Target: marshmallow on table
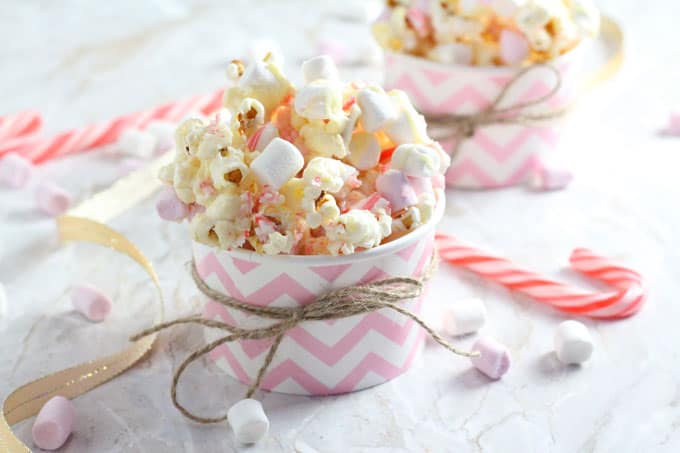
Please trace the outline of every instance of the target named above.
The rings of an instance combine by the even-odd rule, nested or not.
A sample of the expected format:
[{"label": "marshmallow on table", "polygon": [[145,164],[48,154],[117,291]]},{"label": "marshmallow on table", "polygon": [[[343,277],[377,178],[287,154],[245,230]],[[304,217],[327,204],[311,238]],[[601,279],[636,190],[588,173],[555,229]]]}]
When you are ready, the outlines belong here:
[{"label": "marshmallow on table", "polygon": [[579,364],[585,362],[591,357],[593,349],[593,340],[586,326],[578,321],[569,320],[560,323],[555,332],[554,340],[555,350],[558,359],[565,364]]},{"label": "marshmallow on table", "polygon": [[569,185],[573,179],[573,173],[569,170],[557,167],[553,167],[541,166],[535,170],[529,181],[529,186],[535,190],[541,190],[545,191],[550,190],[558,190],[563,189]]},{"label": "marshmallow on table", "polygon": [[501,32],[499,40],[500,50],[500,56],[503,62],[509,65],[515,65],[520,63],[526,59],[529,54],[530,48],[528,40],[521,34],[513,31],[504,29]]},{"label": "marshmallow on table", "polygon": [[484,325],[486,318],[486,309],[482,301],[476,298],[459,301],[447,306],[443,314],[443,322],[444,330],[447,334],[455,336],[476,332]]},{"label": "marshmallow on table", "polygon": [[418,201],[416,194],[407,177],[401,171],[393,170],[389,170],[376,178],[376,187],[378,191],[383,197],[389,201],[393,212],[398,211],[406,207],[415,205]]},{"label": "marshmallow on table", "polygon": [[349,160],[352,165],[359,170],[367,170],[376,166],[380,160],[381,150],[380,144],[374,134],[366,132],[356,132],[352,137],[349,146]]},{"label": "marshmallow on table", "polygon": [[66,190],[51,182],[47,181],[43,181],[37,186],[35,194],[36,202],[40,210],[50,215],[56,216],[61,214],[68,210],[71,204],[71,196]]},{"label": "marshmallow on table", "polygon": [[440,158],[438,152],[434,149],[428,146],[423,145],[405,144],[397,147],[392,156],[390,167],[397,170],[401,170],[406,176],[425,177],[431,177],[439,172],[440,164]]},{"label": "marshmallow on table", "polygon": [[280,138],[274,138],[264,149],[261,154],[252,161],[250,167],[252,172],[261,184],[269,186],[275,190],[277,190],[300,171],[304,165],[304,158],[298,149],[292,144]]},{"label": "marshmallow on table", "polygon": [[172,221],[179,221],[189,217],[190,211],[190,207],[178,198],[173,188],[169,188],[161,194],[156,204],[156,209],[158,214],[162,219]]},{"label": "marshmallow on table", "polygon": [[60,396],[55,396],[46,402],[39,412],[33,425],[32,430],[32,435],[34,443],[40,448],[46,450],[55,450],[61,447],[66,441],[72,432],[75,416],[75,410],[72,403],[67,398]]},{"label": "marshmallow on table", "polygon": [[112,304],[109,298],[99,290],[89,285],[78,285],[71,288],[71,300],[74,308],[90,320],[95,322],[99,322],[105,319],[111,311]]},{"label": "marshmallow on table", "polygon": [[152,135],[155,139],[156,143],[155,145],[154,154],[160,154],[173,148],[174,144],[174,137],[176,126],[170,122],[157,120],[152,122],[146,127],[145,131]]},{"label": "marshmallow on table", "polygon": [[123,131],[116,145],[124,152],[131,155],[145,159],[148,159],[152,157],[156,148],[157,142],[156,138],[152,133],[132,128],[130,128]]},{"label": "marshmallow on table", "polygon": [[303,62],[301,67],[304,80],[306,84],[318,79],[337,80],[339,77],[337,68],[332,58],[328,55],[320,55]]},{"label": "marshmallow on table", "polygon": [[474,343],[472,350],[480,353],[479,356],[471,358],[471,362],[477,369],[492,379],[500,379],[508,370],[510,366],[510,356],[507,347],[491,337],[482,337]]},{"label": "marshmallow on table", "polygon": [[262,439],[267,433],[269,428],[269,421],[264,411],[260,402],[254,399],[243,399],[232,406],[228,411],[227,418],[237,440],[242,443],[249,444],[255,443]]},{"label": "marshmallow on table", "polygon": [[362,112],[360,121],[363,128],[369,132],[375,132],[380,129],[389,122],[397,118],[398,112],[392,103],[390,98],[383,92],[373,89],[368,88],[360,90],[357,94],[357,102]]},{"label": "marshmallow on table", "polygon": [[0,161],[0,183],[8,186],[12,188],[20,188],[25,186],[30,179],[33,171],[33,165],[30,161],[15,153],[7,153]]}]

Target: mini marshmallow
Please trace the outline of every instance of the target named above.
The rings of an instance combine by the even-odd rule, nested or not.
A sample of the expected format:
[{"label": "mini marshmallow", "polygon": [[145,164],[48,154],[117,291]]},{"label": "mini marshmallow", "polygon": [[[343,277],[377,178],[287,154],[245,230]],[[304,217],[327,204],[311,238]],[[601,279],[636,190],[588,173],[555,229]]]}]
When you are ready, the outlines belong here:
[{"label": "mini marshmallow", "polygon": [[73,405],[70,400],[62,396],[55,396],[46,402],[41,409],[38,414],[32,428],[32,435],[35,445],[44,450],[55,450],[63,446],[70,435],[72,431],[75,418],[75,410]]},{"label": "mini marshmallow", "polygon": [[366,132],[358,132],[352,135],[349,147],[349,162],[355,167],[360,170],[367,170],[376,166],[380,160],[381,150],[380,144],[374,134]]},{"label": "mini marshmallow", "polygon": [[357,94],[357,101],[362,113],[360,121],[363,128],[369,132],[375,132],[383,127],[387,123],[397,118],[398,112],[393,105],[389,96],[377,89],[367,88],[360,90]]},{"label": "mini marshmallow", "polygon": [[267,434],[269,427],[269,421],[260,402],[254,399],[249,398],[241,400],[235,404],[228,410],[227,417],[236,439],[240,442],[246,444],[253,444],[261,440]]},{"label": "mini marshmallow", "polygon": [[456,42],[448,43],[438,45],[432,48],[427,54],[429,58],[435,61],[446,64],[455,64],[468,65],[472,63],[473,55],[473,50],[470,45]]},{"label": "mini marshmallow", "polygon": [[335,119],[344,116],[342,109],[342,95],[341,86],[334,82],[320,79],[314,81],[299,89],[294,100],[294,107],[297,114],[306,119]]},{"label": "mini marshmallow", "polygon": [[440,157],[438,152],[429,146],[409,144],[397,146],[392,156],[390,167],[397,170],[401,170],[406,176],[425,177],[431,177],[439,172],[440,164]]},{"label": "mini marshmallow", "polygon": [[103,321],[110,313],[112,304],[109,298],[99,290],[92,286],[83,284],[72,287],[70,294],[73,307],[91,321],[98,322]]},{"label": "mini marshmallow", "polygon": [[472,298],[466,300],[458,301],[451,305],[447,306],[443,314],[444,322],[444,331],[448,334],[454,336],[463,335],[476,332],[483,326],[486,320],[486,309],[482,301],[476,298]]},{"label": "mini marshmallow", "polygon": [[130,128],[123,131],[117,142],[117,146],[124,152],[131,155],[145,159],[148,159],[152,157],[156,148],[157,141],[154,135],[149,132],[131,128]]},{"label": "mini marshmallow", "polygon": [[33,164],[28,160],[16,153],[8,153],[0,161],[0,183],[1,183],[12,188],[20,188],[25,186],[31,178],[33,171]]},{"label": "mini marshmallow", "polygon": [[268,185],[273,189],[277,190],[300,171],[304,164],[304,158],[298,149],[292,144],[280,138],[274,138],[264,149],[260,155],[252,161],[250,169],[255,175],[260,183],[264,185]]},{"label": "mini marshmallow", "polygon": [[502,61],[509,65],[515,65],[520,63],[528,57],[530,50],[529,43],[525,37],[521,34],[504,28],[501,32],[499,40],[500,49],[499,53]]},{"label": "mini marshmallow", "polygon": [[71,196],[66,190],[51,182],[47,181],[43,181],[36,187],[35,197],[38,208],[45,213],[51,215],[56,216],[61,214],[68,210],[71,204]]},{"label": "mini marshmallow", "polygon": [[480,371],[492,379],[500,379],[508,370],[510,366],[510,356],[507,347],[491,337],[482,337],[474,343],[472,350],[481,353],[476,357],[471,357],[472,364]]},{"label": "mini marshmallow", "polygon": [[555,332],[554,340],[555,350],[558,359],[565,364],[580,364],[586,361],[591,357],[593,350],[593,340],[586,326],[578,321],[568,320],[559,324]]},{"label": "mini marshmallow", "polygon": [[338,70],[332,58],[328,55],[319,55],[319,56],[309,59],[302,63],[301,67],[305,83],[308,84],[318,79],[337,80],[339,79]]},{"label": "mini marshmallow", "polygon": [[378,191],[383,197],[389,201],[393,212],[399,211],[407,207],[417,204],[418,199],[414,190],[411,186],[406,176],[402,172],[395,170],[389,170],[376,178],[376,187]]},{"label": "mini marshmallow", "polygon": [[180,221],[188,217],[190,213],[189,205],[181,201],[177,196],[173,188],[167,188],[159,197],[156,204],[156,209],[160,218],[170,221]]},{"label": "mini marshmallow", "polygon": [[574,176],[572,172],[566,169],[555,167],[541,167],[535,171],[529,181],[530,187],[536,190],[548,191],[549,190],[559,190],[563,189],[569,185],[573,179]]},{"label": "mini marshmallow", "polygon": [[155,155],[161,154],[173,148],[174,146],[174,135],[176,127],[173,123],[166,121],[161,121],[157,120],[152,122],[146,127],[145,131],[152,135],[156,141],[154,152]]}]

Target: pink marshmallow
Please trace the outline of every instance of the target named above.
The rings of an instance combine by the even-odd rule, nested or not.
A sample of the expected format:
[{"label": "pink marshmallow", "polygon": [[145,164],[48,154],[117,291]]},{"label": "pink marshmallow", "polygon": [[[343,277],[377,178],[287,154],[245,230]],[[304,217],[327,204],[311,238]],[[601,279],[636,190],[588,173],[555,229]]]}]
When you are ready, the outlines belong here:
[{"label": "pink marshmallow", "polygon": [[413,29],[417,36],[423,38],[427,36],[431,31],[431,27],[430,20],[429,16],[424,13],[424,11],[418,8],[410,8],[406,14],[406,18],[407,22]]},{"label": "pink marshmallow", "polygon": [[32,428],[32,435],[34,443],[40,448],[46,450],[55,450],[61,447],[66,442],[72,431],[75,418],[75,410],[73,404],[66,398],[62,396],[55,396],[46,402],[38,414]]},{"label": "pink marshmallow", "polygon": [[389,201],[393,212],[399,211],[407,207],[417,204],[418,200],[417,196],[407,177],[401,172],[397,170],[389,170],[376,179],[376,187],[378,191],[383,197]]},{"label": "pink marshmallow", "polygon": [[480,356],[472,357],[471,361],[474,366],[483,373],[492,379],[499,379],[509,370],[510,364],[510,358],[508,348],[491,337],[482,337],[474,343],[472,350],[480,353]]},{"label": "pink marshmallow", "polygon": [[20,188],[25,186],[31,178],[33,171],[33,166],[31,162],[23,157],[15,153],[10,153],[0,160],[0,183],[8,186],[12,188]]},{"label": "pink marshmallow", "polygon": [[169,188],[161,194],[156,204],[156,209],[158,214],[162,219],[170,221],[180,221],[190,216],[190,207],[179,199],[173,189]]},{"label": "pink marshmallow", "polygon": [[535,172],[530,181],[530,186],[535,190],[541,190],[545,191],[552,190],[558,190],[563,189],[569,185],[573,179],[573,173],[568,170],[560,168],[544,167],[540,167]]},{"label": "pink marshmallow", "polygon": [[66,190],[54,183],[47,181],[43,181],[37,186],[35,194],[36,202],[40,210],[49,215],[56,216],[62,214],[69,209],[72,200],[70,195]]},{"label": "pink marshmallow", "polygon": [[73,307],[91,321],[98,322],[102,321],[107,317],[111,310],[112,304],[109,298],[97,289],[89,285],[79,285],[71,288],[71,299]]},{"label": "pink marshmallow", "polygon": [[527,39],[522,34],[512,31],[503,29],[500,35],[500,56],[504,63],[511,65],[515,65],[520,63],[526,59],[529,54],[530,47]]},{"label": "pink marshmallow", "polygon": [[433,192],[433,188],[432,179],[428,177],[423,177],[407,176],[409,183],[413,188],[417,196],[424,194],[428,194]]},{"label": "pink marshmallow", "polygon": [[668,124],[664,132],[669,135],[680,136],[680,112],[672,112],[669,116]]}]

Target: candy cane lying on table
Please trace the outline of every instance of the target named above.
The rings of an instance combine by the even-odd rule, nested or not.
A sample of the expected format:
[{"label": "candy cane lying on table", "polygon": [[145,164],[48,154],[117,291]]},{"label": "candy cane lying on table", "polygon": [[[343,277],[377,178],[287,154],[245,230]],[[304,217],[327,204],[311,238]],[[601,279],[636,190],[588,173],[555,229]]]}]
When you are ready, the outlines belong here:
[{"label": "candy cane lying on table", "polygon": [[0,141],[35,133],[42,127],[42,118],[39,112],[31,111],[24,111],[13,114],[4,116],[0,116]]},{"label": "candy cane lying on table", "polygon": [[198,96],[162,105],[153,109],[121,116],[107,122],[95,124],[59,133],[52,137],[42,137],[33,135],[8,140],[0,144],[0,157],[9,152],[15,152],[31,160],[36,163],[40,163],[50,159],[76,153],[107,144],[115,142],[124,130],[130,128],[145,128],[151,121],[158,120],[176,122],[192,112],[211,113],[219,109],[222,104],[223,90],[219,90],[211,94]]},{"label": "candy cane lying on table", "polygon": [[570,258],[570,264],[572,268],[588,276],[608,284],[617,290],[602,292],[585,291],[566,284],[551,280],[520,267],[503,258],[496,257],[464,244],[454,237],[438,233],[436,238],[438,250],[441,258],[452,264],[472,271],[487,279],[524,294],[538,302],[551,306],[561,311],[597,319],[619,319],[633,315],[639,310],[647,297],[647,292],[641,275],[635,271],[617,264],[586,249],[579,248],[574,250]]}]

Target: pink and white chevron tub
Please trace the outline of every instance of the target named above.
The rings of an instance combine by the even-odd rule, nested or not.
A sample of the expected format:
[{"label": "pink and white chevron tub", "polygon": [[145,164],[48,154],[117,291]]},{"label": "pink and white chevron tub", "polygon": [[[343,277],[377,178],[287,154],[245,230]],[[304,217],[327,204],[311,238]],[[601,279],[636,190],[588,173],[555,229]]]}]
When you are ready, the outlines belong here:
[{"label": "pink and white chevron tub", "polygon": [[[491,125],[478,128],[472,137],[463,141],[456,154],[446,176],[448,186],[453,187],[477,189],[484,188],[498,188],[525,183],[540,166],[542,157],[557,150],[559,146],[559,137],[565,118],[546,121],[535,127],[519,125]],[[502,89],[519,71],[517,67],[448,65],[398,53],[385,53],[385,89],[401,89],[407,93],[415,106],[424,114],[470,114],[478,112],[491,104]],[[561,108],[573,101],[577,93],[581,79],[581,63],[585,43],[550,63],[561,73],[561,89],[549,100],[530,109],[532,113]],[[534,70],[524,75],[509,91],[501,106],[510,106],[537,99],[549,93],[556,81],[555,74],[548,70]],[[453,150],[455,139],[441,141],[446,150]]]},{"label": "pink and white chevron tub", "polygon": [[[346,256],[268,256],[245,250],[223,251],[194,242],[193,248],[199,274],[211,288],[252,304],[288,307],[307,304],[317,296],[329,290],[394,276],[419,276],[432,258],[435,228],[443,213],[444,203],[442,199],[432,220],[404,237],[370,250]],[[421,351],[425,332],[411,320],[387,309],[364,315],[359,315],[333,321],[318,321],[304,322],[286,334],[262,382],[261,388],[278,392],[308,395],[324,395],[350,392],[379,384],[399,376],[409,368]],[[251,383],[261,366],[271,340],[249,340],[225,344],[215,349],[209,357],[228,374],[244,383]],[[203,313],[205,318],[225,321],[242,327],[253,328],[268,325],[268,321],[230,309],[208,300]],[[403,306],[419,314],[425,295],[418,299],[405,302]],[[206,328],[205,334],[208,341],[215,340],[219,334]]]}]

